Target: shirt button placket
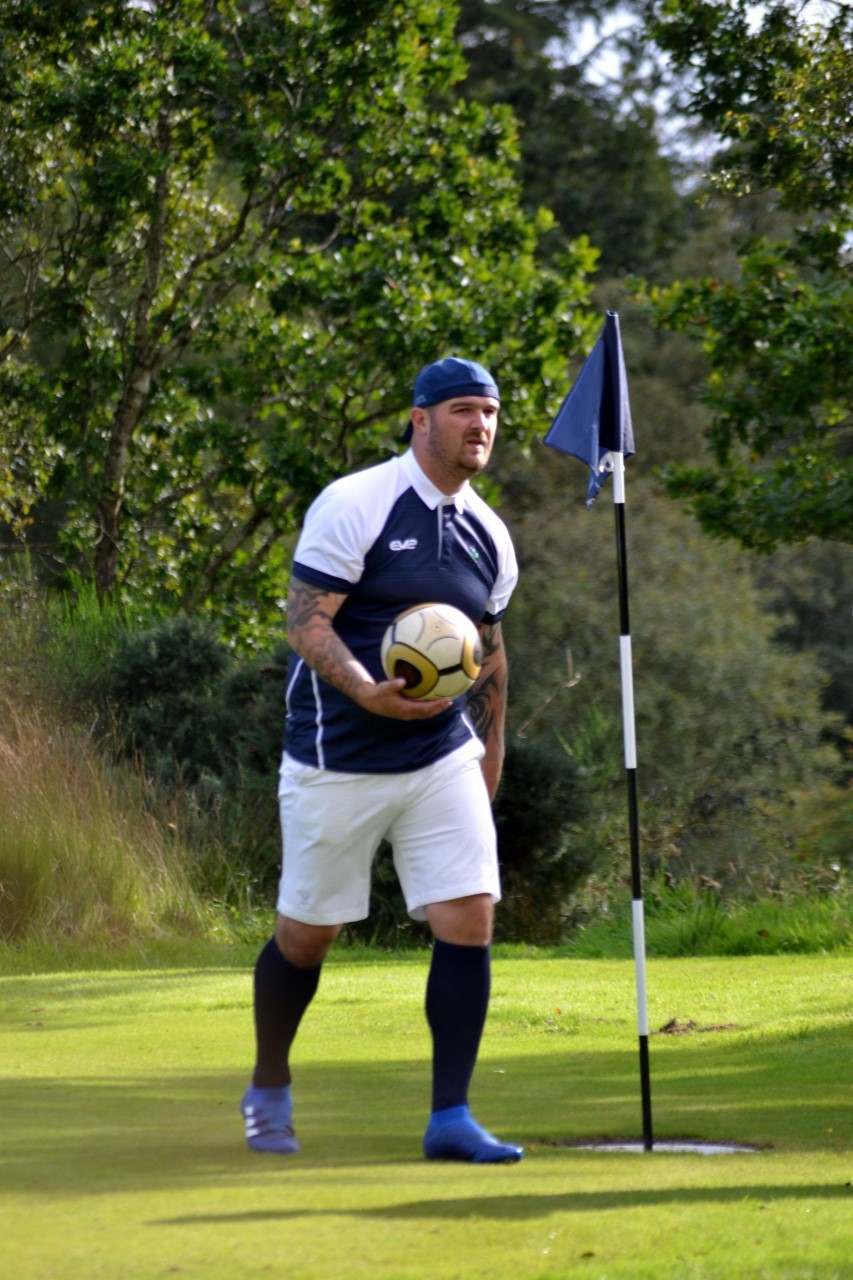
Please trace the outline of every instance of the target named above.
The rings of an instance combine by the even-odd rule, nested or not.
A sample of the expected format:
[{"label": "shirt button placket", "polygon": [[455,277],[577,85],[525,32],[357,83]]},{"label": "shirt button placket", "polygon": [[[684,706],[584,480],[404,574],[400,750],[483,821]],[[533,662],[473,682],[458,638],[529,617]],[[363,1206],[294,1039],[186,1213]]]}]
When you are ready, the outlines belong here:
[{"label": "shirt button placket", "polygon": [[440,560],[442,567],[450,565],[452,545],[452,522],[454,509],[452,505],[446,504],[442,506],[441,543]]}]

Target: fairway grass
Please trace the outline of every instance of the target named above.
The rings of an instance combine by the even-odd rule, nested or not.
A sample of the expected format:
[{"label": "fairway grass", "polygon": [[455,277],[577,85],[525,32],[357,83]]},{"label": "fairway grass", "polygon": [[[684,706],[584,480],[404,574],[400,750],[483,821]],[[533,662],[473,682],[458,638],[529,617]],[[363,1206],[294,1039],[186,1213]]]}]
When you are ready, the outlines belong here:
[{"label": "fairway grass", "polygon": [[850,1280],[853,1270],[851,1005],[853,962],[848,955],[650,961],[649,1006],[651,1037],[652,1102],[656,1137],[755,1144],[756,1151],[729,1155],[604,1152],[578,1149],[582,1139],[640,1137],[640,1104],[632,963],[533,957],[495,960],[492,1008],[471,1099],[481,1123],[527,1148],[520,1166],[482,1167],[424,1163],[419,1152],[429,1094],[429,1045],[422,1012],[426,956],[353,961],[344,955],[328,965],[294,1057],[296,1124],[303,1151],[291,1159],[257,1155],[246,1150],[238,1110],[251,1056],[250,972],[226,967],[22,974],[0,978],[0,1110],[2,1117],[0,1272],[15,1280],[151,1280],[155,1277],[243,1280],[274,1276],[295,1280],[450,1280],[538,1280],[542,1278]]}]

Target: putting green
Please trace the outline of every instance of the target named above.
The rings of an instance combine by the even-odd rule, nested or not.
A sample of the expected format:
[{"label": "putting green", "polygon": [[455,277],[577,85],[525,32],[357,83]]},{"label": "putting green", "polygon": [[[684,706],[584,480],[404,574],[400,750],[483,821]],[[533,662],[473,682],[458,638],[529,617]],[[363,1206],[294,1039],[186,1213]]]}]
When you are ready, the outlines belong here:
[{"label": "putting green", "polygon": [[397,1280],[445,1277],[537,1280],[541,1277],[731,1277],[848,1280],[853,1247],[850,1059],[853,962],[839,956],[657,961],[649,964],[650,1023],[670,1030],[651,1037],[654,1126],[659,1138],[756,1143],[758,1153],[716,1155],[582,1151],[570,1143],[598,1137],[638,1138],[640,1123],[632,964],[545,958],[495,961],[493,1005],[471,1101],[482,1123],[528,1149],[521,1165],[483,1168],[425,1163],[419,1149],[429,1091],[428,1042],[422,1012],[425,960],[329,963],[294,1060],[297,1125],[303,1152],[294,1158],[261,1157],[245,1149],[237,1107],[247,1076],[251,1039],[250,974],[227,968],[45,974],[0,978],[0,1107],[3,1116],[1,1268],[16,1280],[169,1277],[246,1280],[273,1275],[319,1280],[366,1276]]}]

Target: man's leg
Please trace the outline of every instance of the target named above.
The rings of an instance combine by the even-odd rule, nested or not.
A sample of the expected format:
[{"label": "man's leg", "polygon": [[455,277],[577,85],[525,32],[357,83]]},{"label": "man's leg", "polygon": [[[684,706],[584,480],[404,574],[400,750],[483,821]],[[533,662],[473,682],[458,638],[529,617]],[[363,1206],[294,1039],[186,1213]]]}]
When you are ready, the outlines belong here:
[{"label": "man's leg", "polygon": [[499,1142],[473,1121],[468,1108],[468,1088],[473,1074],[488,1007],[490,988],[490,947],[493,907],[491,895],[481,894],[426,906],[427,917],[435,938],[426,993],[426,1013],[433,1039],[433,1091],[432,1114],[423,1144],[427,1158],[467,1160],[477,1163],[496,1163],[520,1160],[522,1148]]},{"label": "man's leg", "polygon": [[275,933],[257,959],[254,978],[254,1009],[257,1053],[252,1082],[242,1099],[241,1110],[245,1120],[247,1143],[253,1150],[289,1154],[299,1150],[292,1128],[289,1053],[303,1016],[317,989],[323,960],[339,931],[339,927],[306,925],[279,914]]}]

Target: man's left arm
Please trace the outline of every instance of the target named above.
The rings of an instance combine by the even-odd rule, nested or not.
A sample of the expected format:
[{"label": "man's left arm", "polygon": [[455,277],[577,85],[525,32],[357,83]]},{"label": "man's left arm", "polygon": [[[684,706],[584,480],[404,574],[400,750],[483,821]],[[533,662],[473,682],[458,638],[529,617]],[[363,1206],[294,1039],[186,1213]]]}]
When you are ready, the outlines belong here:
[{"label": "man's left arm", "polygon": [[483,651],[482,669],[468,697],[468,712],[477,733],[486,748],[481,767],[491,800],[495,798],[500,780],[505,752],[505,725],[508,673],[508,665],[502,637],[501,623],[484,624],[479,628]]}]

